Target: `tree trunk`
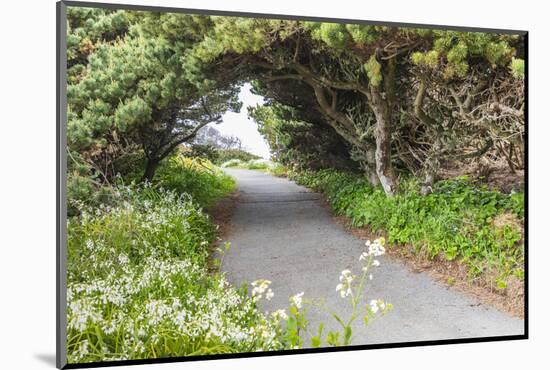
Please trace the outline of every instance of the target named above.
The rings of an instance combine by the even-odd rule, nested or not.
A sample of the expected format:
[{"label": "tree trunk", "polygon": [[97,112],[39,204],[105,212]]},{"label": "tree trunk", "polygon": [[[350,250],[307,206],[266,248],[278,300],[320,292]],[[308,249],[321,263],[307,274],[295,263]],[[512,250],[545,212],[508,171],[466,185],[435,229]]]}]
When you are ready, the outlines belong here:
[{"label": "tree trunk", "polygon": [[386,194],[390,196],[394,195],[397,189],[397,182],[391,162],[391,118],[388,104],[383,98],[378,88],[372,86],[371,91],[371,106],[376,118],[376,128],[375,132],[376,146],[375,156],[376,164],[376,172],[383,188]]},{"label": "tree trunk", "polygon": [[365,153],[366,158],[364,171],[365,171],[370,183],[374,186],[380,185],[380,181],[377,173],[376,166],[376,153],[374,148],[368,148]]},{"label": "tree trunk", "polygon": [[144,174],[143,175],[141,181],[144,182],[152,182],[153,179],[157,169],[160,163],[160,160],[155,158],[156,159],[148,159],[147,162]]}]

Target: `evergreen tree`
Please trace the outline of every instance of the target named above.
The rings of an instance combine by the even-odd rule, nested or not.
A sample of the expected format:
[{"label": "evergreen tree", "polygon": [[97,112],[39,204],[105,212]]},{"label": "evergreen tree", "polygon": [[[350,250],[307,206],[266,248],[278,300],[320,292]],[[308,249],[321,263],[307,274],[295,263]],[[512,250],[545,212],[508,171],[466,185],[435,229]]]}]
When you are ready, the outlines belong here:
[{"label": "evergreen tree", "polygon": [[[151,180],[161,160],[166,157],[180,144],[192,140],[199,129],[209,123],[219,122],[224,111],[241,109],[237,98],[239,89],[234,81],[211,80],[198,84],[190,79],[190,71],[182,66],[193,40],[193,17],[183,16],[181,20],[187,24],[188,35],[180,34],[180,42],[174,42],[164,35],[150,35],[144,27],[134,26],[126,37],[113,42],[99,42],[90,57],[82,78],[68,88],[69,106],[68,142],[71,149],[88,152],[95,156],[106,157],[116,152],[116,147],[136,145],[140,147],[146,159],[143,180]],[[199,70],[202,75],[207,71]]]}]

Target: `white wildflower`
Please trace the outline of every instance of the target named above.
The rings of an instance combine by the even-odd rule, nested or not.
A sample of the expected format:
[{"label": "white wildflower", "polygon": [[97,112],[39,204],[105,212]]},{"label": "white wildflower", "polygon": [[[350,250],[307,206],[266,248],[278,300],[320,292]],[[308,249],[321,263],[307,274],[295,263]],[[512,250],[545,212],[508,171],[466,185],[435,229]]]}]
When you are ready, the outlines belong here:
[{"label": "white wildflower", "polygon": [[344,298],[352,294],[351,284],[354,279],[354,277],[350,270],[347,269],[342,271],[340,276],[339,279],[340,283],[336,286],[336,291],[339,292],[341,297]]},{"label": "white wildflower", "polygon": [[302,298],[304,294],[304,292],[302,292],[290,297],[290,301],[292,305],[299,309],[302,308]]},{"label": "white wildflower", "polygon": [[385,253],[385,249],[383,245],[384,243],[384,238],[380,238],[373,241],[374,242],[368,241],[364,244],[368,247],[368,251],[366,252],[368,256],[373,256],[375,257],[383,255]]},{"label": "white wildflower", "polygon": [[76,358],[80,360],[80,359],[84,358],[88,353],[89,355],[89,344],[88,340],[85,339],[80,342],[77,350],[76,351]]},{"label": "white wildflower", "polygon": [[129,261],[129,260],[128,256],[122,253],[122,254],[119,255],[118,260],[118,261],[120,265],[124,265],[128,263]]},{"label": "white wildflower", "polygon": [[370,308],[373,313],[377,313],[379,309],[378,300],[371,300],[369,304]]},{"label": "white wildflower", "polygon": [[353,281],[354,277],[351,272],[350,270],[346,269],[341,272],[340,279],[339,277],[340,282],[350,283]]},{"label": "white wildflower", "polygon": [[88,250],[93,250],[95,246],[93,241],[88,239],[87,241],[86,239],[85,245]]},{"label": "white wildflower", "polygon": [[286,320],[288,317],[284,309],[279,309],[271,313],[271,315],[276,319],[279,320],[281,319]]},{"label": "white wildflower", "polygon": [[377,300],[371,300],[369,304],[370,308],[373,313],[377,313],[380,310],[384,311],[385,310],[387,305],[386,304],[383,300],[379,299]]},{"label": "white wildflower", "polygon": [[[265,297],[269,300],[273,296],[273,292],[269,288],[270,283],[271,285],[271,281],[265,279],[261,279],[253,282],[250,284],[253,286],[252,295],[258,299],[260,299],[264,293],[264,292],[268,291],[268,293],[271,296],[269,298]],[[271,292],[270,294],[269,292],[270,290]]]}]

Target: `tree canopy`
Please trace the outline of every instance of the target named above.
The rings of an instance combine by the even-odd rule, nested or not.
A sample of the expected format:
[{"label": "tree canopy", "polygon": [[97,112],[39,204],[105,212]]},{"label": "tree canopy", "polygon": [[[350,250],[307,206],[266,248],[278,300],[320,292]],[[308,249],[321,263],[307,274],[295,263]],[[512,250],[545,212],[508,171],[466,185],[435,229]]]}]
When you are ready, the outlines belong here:
[{"label": "tree canopy", "polygon": [[[193,44],[197,19],[193,17],[179,17],[187,26],[182,28],[177,42],[170,39],[170,33],[155,34],[148,31],[152,20],[142,20],[134,24],[126,35],[109,42],[105,40],[98,42],[93,53],[88,58],[88,63],[77,82],[69,86],[69,114],[68,139],[70,147],[80,151],[87,150],[92,157],[98,154],[103,157],[117,155],[126,148],[140,147],[147,161],[143,179],[151,179],[160,161],[171,153],[179,144],[192,140],[200,128],[209,123],[220,121],[221,114],[228,110],[240,110],[237,96],[239,89],[235,82],[220,78],[206,83],[196,84],[189,79],[189,70],[183,68],[186,53]],[[200,73],[206,77],[209,72],[203,68]],[[158,22],[159,16],[151,15]]]},{"label": "tree canopy", "polygon": [[[200,128],[210,122],[216,122],[224,111],[239,109],[237,94],[242,82],[252,81],[255,91],[267,98],[266,106],[250,110],[275,153],[284,160],[302,165],[360,167],[372,184],[381,185],[389,196],[398,191],[400,174],[411,174],[423,178],[423,192],[428,193],[442,165],[481,158],[505,158],[511,171],[523,168],[524,99],[523,94],[523,41],[520,36],[485,32],[468,32],[236,17],[205,16],[146,12],[102,12],[85,14],[70,11],[70,39],[69,58],[71,81],[69,92],[69,146],[78,150],[114,156],[130,147],[140,147],[148,161],[143,178],[151,178],[156,165],[178,145],[192,139]],[[324,156],[322,162],[305,159]]]}]

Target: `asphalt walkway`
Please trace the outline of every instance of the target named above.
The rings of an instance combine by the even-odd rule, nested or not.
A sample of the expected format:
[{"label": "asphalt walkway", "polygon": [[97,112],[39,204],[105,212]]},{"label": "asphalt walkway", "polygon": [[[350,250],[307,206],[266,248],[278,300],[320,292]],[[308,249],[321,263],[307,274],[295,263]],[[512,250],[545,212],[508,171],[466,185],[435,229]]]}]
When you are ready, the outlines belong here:
[{"label": "asphalt walkway", "polygon": [[[304,291],[306,297],[318,299],[324,298],[328,307],[345,315],[351,311],[349,305],[335,290],[340,273],[345,268],[360,274],[359,256],[365,249],[364,243],[335,222],[327,210],[322,206],[319,195],[284,178],[279,178],[257,171],[226,169],[236,179],[240,195],[232,218],[230,232],[224,239],[233,245],[222,266],[230,282],[239,285],[259,279],[270,279],[275,295],[271,301],[262,301],[262,308],[269,311],[281,308],[288,308],[288,297]],[[366,328],[359,318],[353,332],[353,344],[368,344],[498,336],[523,334],[523,321],[489,307],[484,306],[463,295],[440,284],[424,273],[412,273],[399,261],[383,256],[380,260],[381,266],[373,269],[373,280],[369,282],[366,292],[369,300],[380,298],[393,304],[393,310],[385,316],[374,321]],[[313,331],[321,320],[335,328],[334,321],[326,314],[312,311],[309,316]]]}]

